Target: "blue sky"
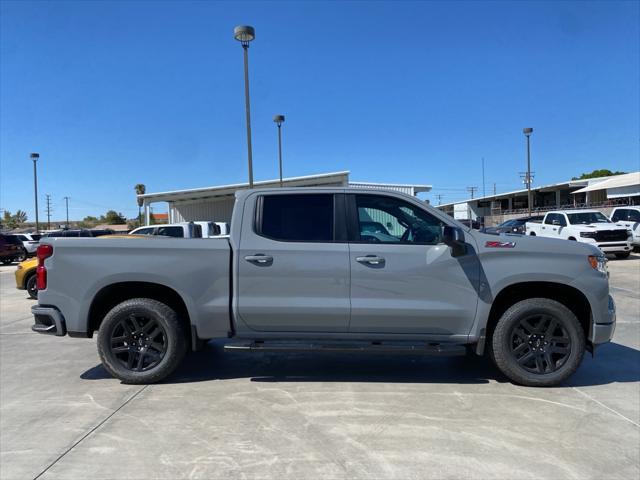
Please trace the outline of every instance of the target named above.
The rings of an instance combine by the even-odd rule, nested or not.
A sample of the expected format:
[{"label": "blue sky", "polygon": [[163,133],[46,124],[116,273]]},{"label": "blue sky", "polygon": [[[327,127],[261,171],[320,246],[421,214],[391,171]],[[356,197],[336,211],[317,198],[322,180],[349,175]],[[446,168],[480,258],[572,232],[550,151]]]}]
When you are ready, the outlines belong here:
[{"label": "blue sky", "polygon": [[144,182],[150,192],[247,181],[242,50],[231,34],[236,24],[252,24],[257,36],[250,48],[250,63],[255,180],[277,178],[277,140],[273,114],[286,114],[283,130],[285,177],[350,169],[352,180],[433,184],[434,192],[426,197],[447,202],[466,197],[465,187],[475,185],[482,191],[481,158],[485,158],[486,191],[505,191],[521,187],[518,173],[526,168],[523,127],[533,126],[532,161],[536,184],[553,183],[596,168],[640,170],[639,2],[250,2],[161,1],[17,2],[1,1],[0,110],[1,209],[24,209],[33,220],[33,193],[30,151],[40,152],[39,169],[41,220],[45,193],[51,193],[55,218],[63,218],[65,196],[70,196],[70,216],[77,219],[113,208],[131,217],[137,213],[133,185]]}]

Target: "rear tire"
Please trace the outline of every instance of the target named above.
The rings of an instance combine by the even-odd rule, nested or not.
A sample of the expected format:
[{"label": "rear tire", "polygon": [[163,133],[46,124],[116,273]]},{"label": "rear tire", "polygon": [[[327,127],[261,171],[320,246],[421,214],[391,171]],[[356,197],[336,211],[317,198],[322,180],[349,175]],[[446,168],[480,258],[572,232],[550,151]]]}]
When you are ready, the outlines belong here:
[{"label": "rear tire", "polygon": [[631,252],[621,252],[619,253],[615,253],[615,257],[618,259],[625,259],[629,257]]},{"label": "rear tire", "polygon": [[138,298],[125,301],[115,306],[105,317],[99,329],[97,343],[99,355],[106,370],[115,377],[128,384],[149,384],[159,382],[173,372],[183,359],[188,349],[188,339],[175,311],[161,302],[146,298]]},{"label": "rear tire", "polygon": [[492,349],[494,361],[499,370],[512,381],[525,386],[544,387],[557,385],[572,375],[581,363],[585,349],[585,334],[576,316],[565,306],[557,301],[545,298],[532,298],[520,301],[509,308],[498,321],[492,339]]},{"label": "rear tire", "polygon": [[37,279],[35,274],[32,274],[27,278],[25,286],[27,292],[32,299],[37,299],[38,297],[37,283]]},{"label": "rear tire", "polygon": [[16,256],[16,261],[19,263],[27,259],[27,252],[25,248],[23,248],[20,255],[17,258]]}]

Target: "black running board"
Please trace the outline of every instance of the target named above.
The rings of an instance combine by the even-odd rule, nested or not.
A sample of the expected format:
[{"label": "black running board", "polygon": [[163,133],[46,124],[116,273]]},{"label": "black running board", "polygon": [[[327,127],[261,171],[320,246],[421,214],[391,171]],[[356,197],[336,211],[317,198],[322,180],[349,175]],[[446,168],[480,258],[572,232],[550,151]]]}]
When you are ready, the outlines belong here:
[{"label": "black running board", "polygon": [[307,342],[301,341],[278,342],[274,341],[258,341],[243,343],[235,342],[224,345],[224,349],[228,351],[241,352],[278,352],[301,353],[307,352],[312,353],[320,352],[329,353],[401,354],[452,356],[466,355],[466,346],[458,344],[414,343],[408,343],[360,342],[356,343],[350,342],[335,342],[331,343]]}]

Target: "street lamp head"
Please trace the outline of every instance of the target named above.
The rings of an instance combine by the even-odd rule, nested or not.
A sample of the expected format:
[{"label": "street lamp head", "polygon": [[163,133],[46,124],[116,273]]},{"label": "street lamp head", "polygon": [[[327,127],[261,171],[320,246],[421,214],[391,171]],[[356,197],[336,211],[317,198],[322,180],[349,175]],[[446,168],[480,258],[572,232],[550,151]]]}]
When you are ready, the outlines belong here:
[{"label": "street lamp head", "polygon": [[35,161],[39,159],[39,154],[37,153],[31,153],[30,156],[31,159]]},{"label": "street lamp head", "polygon": [[255,39],[255,29],[251,26],[242,25],[234,27],[234,38],[239,41],[240,41],[243,47],[247,48],[249,43]]},{"label": "street lamp head", "polygon": [[277,125],[279,128],[285,120],[285,116],[283,115],[275,115],[273,119],[273,120]]},{"label": "street lamp head", "polygon": [[533,128],[525,128],[524,127],[523,132],[525,136],[530,136],[532,134],[533,130]]}]

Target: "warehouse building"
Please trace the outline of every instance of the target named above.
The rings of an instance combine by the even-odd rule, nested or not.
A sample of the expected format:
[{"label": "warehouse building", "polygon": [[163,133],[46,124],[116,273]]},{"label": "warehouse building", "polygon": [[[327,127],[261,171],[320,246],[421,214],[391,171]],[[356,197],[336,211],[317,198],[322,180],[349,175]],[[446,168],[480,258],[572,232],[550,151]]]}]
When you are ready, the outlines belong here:
[{"label": "warehouse building", "polygon": [[[247,183],[235,184],[183,190],[143,194],[138,196],[143,202],[146,224],[150,224],[151,206],[160,202],[168,204],[168,223],[203,220],[207,221],[230,222],[235,198],[235,191],[249,188]],[[382,189],[396,191],[415,196],[419,193],[431,191],[431,185],[399,184],[386,184],[363,182],[353,182],[349,180],[349,171],[336,172],[314,175],[287,178],[283,179],[283,187],[350,187],[368,189]],[[276,188],[280,186],[280,180],[272,180],[254,182],[254,188]]]},{"label": "warehouse building", "polygon": [[[606,215],[615,205],[640,205],[640,171],[621,175],[588,179],[572,180],[531,188],[532,202],[532,214],[541,214],[548,210],[576,208],[596,208],[602,210]],[[526,188],[514,191],[439,205],[438,207],[455,218],[461,220],[476,220],[487,226],[492,226],[515,217],[526,215],[528,211],[528,193]]]}]

